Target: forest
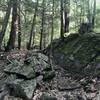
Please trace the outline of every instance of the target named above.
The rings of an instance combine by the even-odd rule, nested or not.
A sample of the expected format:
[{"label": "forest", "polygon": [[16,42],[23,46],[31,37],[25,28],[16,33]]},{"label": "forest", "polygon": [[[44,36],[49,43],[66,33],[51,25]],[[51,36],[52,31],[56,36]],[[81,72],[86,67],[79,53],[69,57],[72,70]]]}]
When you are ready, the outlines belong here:
[{"label": "forest", "polygon": [[100,100],[100,0],[0,0],[0,100]]}]

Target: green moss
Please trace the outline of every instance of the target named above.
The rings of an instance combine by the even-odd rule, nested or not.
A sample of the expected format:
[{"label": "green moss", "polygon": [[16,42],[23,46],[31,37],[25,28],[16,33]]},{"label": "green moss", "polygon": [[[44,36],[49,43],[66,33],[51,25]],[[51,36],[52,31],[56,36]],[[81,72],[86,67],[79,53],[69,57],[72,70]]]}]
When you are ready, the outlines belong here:
[{"label": "green moss", "polygon": [[[100,61],[100,57],[94,58],[93,59],[94,55],[95,55],[99,52],[97,51],[100,51],[100,36],[95,34],[94,34],[90,33],[92,34],[88,34],[81,36],[76,35],[78,34],[74,35],[76,34],[72,34],[67,37],[66,37],[65,41],[58,45],[60,46],[58,47],[54,50],[55,55],[54,53],[54,56],[57,57],[56,61],[57,60],[58,62],[58,64],[59,64],[64,67],[68,69],[73,71],[78,70],[85,66],[86,66],[90,63],[92,63],[92,59],[94,61],[96,59]],[[60,59],[58,61],[57,59]]]}]

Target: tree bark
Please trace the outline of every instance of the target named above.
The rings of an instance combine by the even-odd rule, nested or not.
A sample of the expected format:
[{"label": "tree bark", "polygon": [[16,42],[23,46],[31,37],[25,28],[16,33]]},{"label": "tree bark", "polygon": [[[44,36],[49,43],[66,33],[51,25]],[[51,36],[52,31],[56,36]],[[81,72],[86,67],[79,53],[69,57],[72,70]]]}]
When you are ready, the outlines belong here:
[{"label": "tree bark", "polygon": [[[52,65],[52,60],[51,59],[53,55],[53,42],[54,30],[54,4],[55,4],[54,0],[52,0],[52,5],[53,3],[52,8],[52,17],[51,30],[51,43],[50,48],[49,61],[50,65]],[[53,71],[53,66],[52,69]]]},{"label": "tree bark", "polygon": [[41,26],[40,39],[40,50],[44,49],[43,48],[43,39],[44,31],[44,27],[45,17],[44,19],[45,15],[45,0],[43,0],[42,5],[42,21]]},{"label": "tree bark", "polygon": [[54,0],[51,2],[53,2],[52,9],[52,23],[51,36],[51,56],[52,54],[52,46],[54,45],[52,45],[54,33]]},{"label": "tree bark", "polygon": [[64,21],[63,17],[64,5],[64,1],[62,0],[60,0],[60,3],[61,7],[60,5],[61,9],[60,7],[61,11],[61,28],[60,35],[62,41],[64,38]]},{"label": "tree bark", "polygon": [[94,0],[93,12],[92,23],[92,27],[93,29],[95,25],[95,21],[96,9],[96,0]]},{"label": "tree bark", "polygon": [[64,26],[65,24],[64,29],[64,33],[70,32],[69,31],[69,18],[70,6],[70,0],[65,0],[64,3],[64,15],[65,21],[64,21],[65,23]]},{"label": "tree bark", "polygon": [[3,23],[2,28],[0,35],[0,50],[1,48],[2,42],[5,34],[8,23],[11,11],[12,4],[11,0],[8,1],[8,6],[6,11],[6,15],[5,15]]},{"label": "tree bark", "polygon": [[19,7],[18,12],[18,48],[20,51],[21,45],[21,18],[20,9],[21,11],[20,6],[20,0],[19,0],[18,7],[19,5],[18,9]]},{"label": "tree bark", "polygon": [[90,29],[91,31],[92,29],[92,20],[91,9],[90,4],[90,0],[86,1],[88,2],[88,15],[87,16]]},{"label": "tree bark", "polygon": [[6,50],[7,51],[11,50],[15,48],[15,44],[16,34],[16,28],[17,14],[17,0],[13,0],[13,4],[12,17],[11,30],[9,38],[7,45]]},{"label": "tree bark", "polygon": [[35,33],[34,31],[35,27],[36,19],[38,8],[38,6],[39,0],[37,0],[36,6],[35,7],[35,11],[33,19],[32,24],[30,35],[29,42],[27,48],[28,49],[32,48],[31,47],[32,39],[33,36],[33,44],[34,46]]}]

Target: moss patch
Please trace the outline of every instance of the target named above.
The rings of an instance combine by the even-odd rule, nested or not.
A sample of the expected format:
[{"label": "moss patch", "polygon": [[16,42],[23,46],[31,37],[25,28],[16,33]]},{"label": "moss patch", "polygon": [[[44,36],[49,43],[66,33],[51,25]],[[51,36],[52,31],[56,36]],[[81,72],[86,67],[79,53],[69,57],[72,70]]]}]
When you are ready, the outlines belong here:
[{"label": "moss patch", "polygon": [[63,67],[70,71],[71,72],[81,73],[85,71],[83,70],[88,67],[90,64],[90,67],[95,68],[96,68],[100,60],[99,57],[100,59],[100,35],[94,34],[90,33],[92,34],[86,34],[82,36],[80,36],[76,34],[72,34],[65,38],[65,39],[61,44],[60,42],[59,46],[54,49],[54,57],[56,60],[57,64],[58,64]]}]

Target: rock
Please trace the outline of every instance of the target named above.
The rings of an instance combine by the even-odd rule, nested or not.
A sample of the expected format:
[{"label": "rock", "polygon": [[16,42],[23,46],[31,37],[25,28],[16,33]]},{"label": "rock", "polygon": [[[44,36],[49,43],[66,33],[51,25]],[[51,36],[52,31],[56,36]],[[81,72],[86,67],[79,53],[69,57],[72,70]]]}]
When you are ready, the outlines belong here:
[{"label": "rock", "polygon": [[24,61],[24,64],[28,65],[32,62],[30,58],[26,58]]},{"label": "rock", "polygon": [[43,80],[43,76],[41,75],[36,78],[37,82],[38,83],[39,83]]},{"label": "rock", "polygon": [[93,84],[90,84],[86,86],[85,85],[84,89],[86,92],[87,93],[93,93],[97,92],[97,88],[96,90]]},{"label": "rock", "polygon": [[36,81],[37,80],[26,80],[28,81],[22,80],[17,79],[15,80],[10,82],[6,82],[4,89],[8,91],[9,91],[9,93],[10,95],[15,97],[19,97],[25,100],[29,100],[26,98],[32,98],[34,90],[36,89],[36,84],[37,86]]},{"label": "rock", "polygon": [[22,88],[19,84],[7,83],[5,87],[6,90],[9,91],[9,95],[16,97],[19,97],[23,99],[28,100],[28,96],[27,98],[26,94]]},{"label": "rock", "polygon": [[89,93],[85,96],[87,96],[87,100],[98,100],[100,99],[95,99],[95,98],[97,94],[95,93]]},{"label": "rock", "polygon": [[30,98],[31,98],[35,89],[36,89],[36,84],[37,86],[36,80],[27,80],[29,81],[24,81],[21,83],[21,87],[25,90],[24,91],[29,99]]},{"label": "rock", "polygon": [[77,95],[75,94],[70,93],[66,93],[66,95],[64,96],[66,99],[67,100],[78,100]]},{"label": "rock", "polygon": [[48,72],[44,72],[43,75],[43,79],[44,81],[51,80],[55,77],[55,72],[53,71],[46,71]]},{"label": "rock", "polygon": [[49,58],[48,60],[48,57],[41,53],[38,53],[38,57],[43,60],[43,61],[48,62]]},{"label": "rock", "polygon": [[40,100],[57,100],[57,98],[53,96],[51,96],[45,93],[46,94],[42,94],[42,97],[41,95]]},{"label": "rock", "polygon": [[2,91],[2,87],[3,88],[5,84],[5,80],[8,78],[3,78],[1,79],[0,80],[0,91]]},{"label": "rock", "polygon": [[78,95],[77,99],[78,97],[78,100],[87,100],[86,97],[87,96],[82,95]]},{"label": "rock", "polygon": [[58,88],[60,91],[73,90],[81,88],[81,85],[78,83],[70,79],[66,79],[62,78],[58,80]]},{"label": "rock", "polygon": [[26,80],[22,79],[18,79],[17,80],[16,75],[12,75],[8,76],[7,78],[5,78],[3,83],[4,83],[2,87],[2,91],[1,92],[5,91],[9,91],[8,92],[11,96],[23,98],[32,98],[34,90],[36,89],[37,84],[36,79]]},{"label": "rock", "polygon": [[27,53],[25,58],[33,57],[33,56],[38,59],[40,59],[46,62],[48,62],[48,57],[45,55],[41,53],[38,53],[30,51],[28,52]]},{"label": "rock", "polygon": [[0,100],[4,100],[6,95],[8,94],[8,91],[4,91],[0,93]]},{"label": "rock", "polygon": [[22,62],[16,61],[18,60],[13,60],[11,61],[12,63],[6,66],[5,70],[4,68],[4,72],[6,72],[8,74],[16,74],[18,78],[31,79],[36,77],[40,75],[41,74],[43,73],[41,72],[48,70],[48,69],[51,70],[50,64],[48,62],[48,57],[40,53],[34,53],[32,54],[31,52],[31,56],[29,53],[25,58],[26,59]]},{"label": "rock", "polygon": [[95,100],[99,100],[100,98],[100,89],[96,97],[95,96]]},{"label": "rock", "polygon": [[24,100],[21,98],[13,97],[13,96],[6,95],[4,99],[5,100]]},{"label": "rock", "polygon": [[[77,74],[75,73],[81,74],[78,76],[87,75],[91,75],[98,72],[100,72],[100,70],[96,70],[99,69],[100,69],[100,60],[99,58],[100,54],[98,50],[100,43],[100,36],[90,33],[92,34],[84,34],[83,36],[79,36],[76,34],[71,34],[64,39],[65,40],[58,44],[60,45],[56,47],[54,46],[59,43],[57,42],[56,44],[56,41],[53,45],[54,48],[53,53],[54,54],[53,57],[55,60],[56,64],[64,68],[70,72],[70,73],[74,73]],[[48,51],[49,53],[49,50]],[[87,67],[89,68],[86,68]],[[95,69],[95,72],[94,71]]]},{"label": "rock", "polygon": [[42,83],[44,79],[45,80],[50,80],[55,76],[55,72],[51,70],[51,66],[48,62],[48,57],[40,53],[34,53],[30,52],[32,53],[26,55],[22,62],[21,62],[18,60],[13,59],[11,60],[10,58],[10,61],[11,63],[5,67],[4,71],[7,75],[6,79],[4,79],[3,83],[2,83],[1,82],[1,86],[2,88],[2,84],[4,84],[4,89],[6,88],[7,92],[8,90],[10,94],[11,95],[15,97],[19,97],[23,99],[24,100],[25,100],[32,97],[33,93],[36,88],[37,84]]},{"label": "rock", "polygon": [[29,66],[21,65],[18,63],[17,64],[13,63],[14,64],[10,64],[7,66],[6,67],[4,70],[5,73],[11,74],[15,74],[19,77],[22,78],[31,79],[29,78],[34,78],[35,77],[35,73],[32,67],[33,66]]},{"label": "rock", "polygon": [[30,53],[26,55],[27,57],[25,58],[29,60],[27,61],[31,63],[29,64],[33,66],[32,67],[34,71],[34,72],[39,73],[41,74],[44,70],[49,69],[51,69],[50,64],[48,62],[48,57],[43,54],[39,53],[32,53],[32,51],[30,55]]}]

